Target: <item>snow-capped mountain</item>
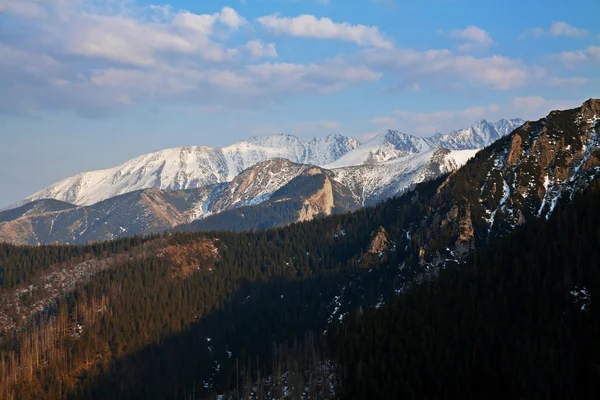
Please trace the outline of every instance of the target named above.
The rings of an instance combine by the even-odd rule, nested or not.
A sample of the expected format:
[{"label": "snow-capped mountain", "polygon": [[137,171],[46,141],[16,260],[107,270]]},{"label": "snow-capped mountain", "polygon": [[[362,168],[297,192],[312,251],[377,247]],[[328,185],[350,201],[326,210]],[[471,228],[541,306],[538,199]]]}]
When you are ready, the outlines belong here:
[{"label": "snow-capped mountain", "polygon": [[520,119],[512,119],[508,120],[502,119],[494,123],[491,123],[485,120],[481,120],[467,128],[454,131],[444,135],[438,135],[430,138],[431,141],[445,148],[452,150],[457,150],[478,149],[489,145],[502,137],[507,135],[526,122]]},{"label": "snow-capped mountain", "polygon": [[423,153],[434,149],[437,145],[426,138],[415,136],[392,130],[389,130],[376,136],[370,140],[344,155],[332,163],[324,166],[329,169],[379,163],[398,158],[403,158],[412,155]]},{"label": "snow-capped mountain", "polygon": [[[339,135],[331,135],[324,138],[307,140],[284,134],[265,137],[256,137],[222,148],[201,146],[175,148],[141,156],[111,169],[87,172],[61,181],[31,196],[0,214],[0,239],[20,243],[38,244],[58,241],[80,243],[123,235],[148,233],[171,228],[209,217],[210,221],[201,226],[236,228],[244,226],[252,229],[294,222],[334,212],[344,212],[360,206],[371,205],[404,192],[416,184],[457,169],[473,157],[479,148],[504,135],[523,121],[517,120],[502,120],[492,124],[482,121],[466,129],[426,138],[389,130],[360,145],[355,140]],[[243,216],[249,213],[245,208],[261,206],[251,212],[254,226]],[[308,199],[320,192],[321,199],[314,204]],[[309,171],[324,178],[303,178]],[[314,206],[325,198],[327,206]],[[240,222],[235,226],[230,223],[234,220]]]},{"label": "snow-capped mountain", "polygon": [[[225,214],[226,224],[241,214],[226,214],[230,211],[259,205],[271,200],[270,209],[271,215],[259,210],[260,218],[249,223],[266,227],[306,220],[318,215],[329,215],[334,212],[343,212],[359,208],[360,204],[345,186],[332,180],[332,172],[308,165],[294,163],[282,157],[263,161],[244,171],[230,182],[210,185],[199,188],[175,191],[156,189],[145,189],[118,195],[89,206],[78,206],[52,199],[37,200],[16,208],[0,212],[0,239],[7,242],[33,245],[59,242],[68,243],[84,243],[122,236],[160,232],[212,216]],[[227,229],[239,229],[245,225],[250,230],[253,226],[239,224],[227,225]],[[277,207],[282,208],[275,213]]]},{"label": "snow-capped mountain", "polygon": [[405,158],[413,155],[426,153],[440,147],[452,150],[476,150],[487,146],[521,126],[525,121],[519,119],[501,120],[494,123],[481,120],[469,127],[451,132],[447,134],[439,134],[428,137],[424,137],[412,135],[393,130],[388,130],[376,136],[367,142],[352,150],[335,161],[324,166],[329,169],[379,163],[398,158]]},{"label": "snow-capped mountain", "polygon": [[468,150],[452,151],[442,148],[438,148],[430,151],[413,153],[384,162],[346,167],[333,169],[335,179],[349,188],[357,199],[364,205],[371,205],[399,194],[418,183],[458,169],[476,154],[478,150]]},{"label": "snow-capped mountain", "polygon": [[265,137],[256,137],[222,148],[199,146],[169,149],[137,157],[119,166],[104,170],[87,172],[68,178],[32,195],[14,206],[36,200],[50,198],[78,205],[90,205],[109,198],[132,191],[151,188],[171,190],[180,190],[201,187],[212,184],[229,182],[241,172],[259,162],[276,157],[285,158],[297,163],[323,165],[334,161],[360,144],[353,139],[339,135],[334,135],[308,140],[284,134]]},{"label": "snow-capped mountain", "polygon": [[77,205],[90,205],[115,196],[133,191],[151,188],[170,190],[181,190],[202,187],[208,185],[229,182],[246,169],[262,161],[274,158],[284,158],[296,163],[322,166],[328,169],[375,164],[396,159],[408,159],[412,155],[427,153],[439,147],[455,150],[470,150],[482,148],[521,125],[523,120],[501,120],[493,124],[482,120],[471,127],[444,135],[426,138],[389,130],[378,135],[361,146],[356,140],[340,135],[335,135],[309,140],[285,134],[262,137],[256,137],[222,148],[203,146],[182,147],[164,150],[135,158],[119,166],[104,170],[85,172],[58,182],[32,195],[8,208],[14,208],[32,201],[49,198]]}]

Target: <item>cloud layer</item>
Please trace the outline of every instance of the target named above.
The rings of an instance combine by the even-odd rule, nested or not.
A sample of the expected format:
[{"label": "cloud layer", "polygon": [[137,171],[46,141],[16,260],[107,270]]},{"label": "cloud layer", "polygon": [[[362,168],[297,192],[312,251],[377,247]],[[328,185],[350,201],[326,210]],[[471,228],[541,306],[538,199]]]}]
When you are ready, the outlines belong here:
[{"label": "cloud layer", "polygon": [[524,33],[524,36],[543,37],[543,36],[560,37],[564,37],[579,38],[587,36],[590,33],[587,30],[575,27],[566,23],[562,21],[554,21],[547,29],[541,28],[534,28],[529,30]]},{"label": "cloud layer", "polygon": [[337,23],[326,17],[318,18],[311,15],[302,15],[292,18],[282,17],[276,14],[268,16],[260,17],[257,20],[263,27],[273,32],[297,37],[319,39],[334,39],[352,42],[362,46],[370,46],[388,49],[392,48],[393,44],[388,40],[384,38],[377,27],[371,27],[363,25],[352,25],[348,23]]},{"label": "cloud layer", "polygon": [[[184,105],[209,109],[255,108],[279,102],[294,96],[327,94],[368,83],[379,83],[374,92],[398,96],[428,90],[438,91],[449,86],[466,92],[474,89],[511,91],[545,83],[541,86],[564,87],[588,83],[585,77],[559,77],[551,75],[547,68],[530,64],[520,59],[498,54],[489,54],[489,48],[496,43],[485,29],[472,25],[443,34],[457,42],[457,49],[416,49],[399,46],[377,27],[341,21],[305,14],[293,17],[270,14],[250,20],[229,6],[212,13],[199,14],[166,6],[145,6],[129,0],[0,0],[0,10],[11,22],[0,34],[0,112],[14,114],[66,111],[89,117],[99,117],[140,104],[155,107]],[[354,45],[355,50],[344,54],[333,54],[324,59],[296,58],[289,62],[284,55],[290,55],[288,37],[346,42]],[[600,64],[600,46],[590,46],[581,50],[564,52],[551,56],[572,68],[583,63]],[[534,30],[533,35],[580,37],[588,32],[561,22],[555,22],[548,29]],[[477,49],[477,55],[467,53]]]}]

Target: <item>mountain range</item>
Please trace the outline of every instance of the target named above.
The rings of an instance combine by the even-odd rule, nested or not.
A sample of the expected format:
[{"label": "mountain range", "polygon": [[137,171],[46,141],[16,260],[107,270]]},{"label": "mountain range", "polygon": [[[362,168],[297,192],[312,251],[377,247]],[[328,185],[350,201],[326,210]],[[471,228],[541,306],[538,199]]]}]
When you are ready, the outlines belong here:
[{"label": "mountain range", "polygon": [[[3,291],[0,313],[0,340],[21,346],[6,346],[2,373],[4,397],[40,397],[47,393],[72,393],[74,398],[180,398],[182,393],[199,392],[205,398],[239,398],[244,386],[262,391],[260,381],[283,380],[271,386],[283,393],[293,385],[306,393],[308,379],[291,384],[289,376],[303,376],[296,353],[317,354],[321,343],[327,351],[311,371],[319,374],[331,397],[398,398],[417,393],[419,398],[454,398],[465,393],[474,398],[536,397],[543,388],[544,397],[579,398],[577,388],[597,389],[597,334],[600,324],[593,306],[598,294],[598,201],[600,194],[600,100],[588,100],[575,110],[554,111],[537,121],[529,121],[475,154],[460,168],[438,169],[440,175],[417,184],[407,192],[365,208],[335,169],[300,164],[279,158],[258,163],[225,185],[213,202],[224,210],[175,228],[176,232],[123,238],[88,245],[23,247],[0,243],[0,281]],[[2,213],[3,224],[26,212],[25,218],[69,211],[69,204],[44,200]],[[296,176],[266,196],[261,203],[236,207],[256,195],[251,182],[269,182],[281,170]],[[169,193],[184,197],[172,203],[187,202],[202,189],[175,191],[148,189],[121,195],[156,205]],[[284,224],[287,213],[302,222],[279,228],[241,233],[226,230],[249,229],[272,218],[278,226]],[[392,164],[407,156],[376,163],[345,167],[355,169]],[[444,160],[456,151],[441,148],[431,151]],[[349,395],[339,395],[333,378],[339,379]],[[287,360],[282,348],[299,349]],[[379,373],[382,364],[395,374]],[[333,215],[320,219],[325,209]],[[506,388],[499,396],[495,385]],[[413,160],[430,152],[409,156]],[[355,207],[355,212],[335,214]]]},{"label": "mountain range", "polygon": [[[201,146],[170,149],[138,157],[112,169],[87,172],[68,178],[32,195],[0,213],[0,239],[17,244],[83,243],[126,235],[147,233],[172,229],[180,225],[201,227],[254,229],[282,225],[373,204],[401,193],[418,183],[460,167],[483,145],[488,144],[524,123],[521,119],[492,122],[480,121],[469,128],[426,138],[391,130],[385,131],[362,145],[350,138],[339,135],[330,135],[324,138],[308,140],[285,134],[253,138],[222,148]],[[254,217],[236,225],[232,222],[250,214]],[[210,217],[204,224],[199,220]],[[321,178],[307,178],[317,174]],[[249,212],[248,208],[261,205]],[[321,196],[316,204],[317,193]]]}]

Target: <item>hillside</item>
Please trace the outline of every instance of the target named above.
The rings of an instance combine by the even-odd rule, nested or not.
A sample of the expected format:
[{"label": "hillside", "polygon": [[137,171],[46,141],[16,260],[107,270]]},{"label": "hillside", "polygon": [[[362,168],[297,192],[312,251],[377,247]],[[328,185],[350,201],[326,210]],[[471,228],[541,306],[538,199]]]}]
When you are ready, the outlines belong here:
[{"label": "hillside", "polygon": [[[582,215],[570,218],[574,225],[593,230],[598,224],[589,204],[597,204],[598,188],[594,177],[600,170],[595,160],[598,100],[590,100],[578,109],[554,112],[544,119],[528,124],[479,153],[458,171],[417,185],[411,193],[344,215],[333,215],[284,227],[251,233],[234,232],[177,233],[83,246],[44,246],[35,248],[0,245],[3,308],[8,333],[1,343],[0,394],[35,398],[178,398],[191,392],[196,398],[235,390],[238,374],[256,380],[258,374],[273,373],[274,343],[289,348],[309,331],[318,336],[335,331],[336,322],[372,307],[380,307],[400,294],[409,298],[419,291],[418,283],[449,273],[470,254],[475,261],[500,238],[528,230],[528,240],[537,240],[538,215],[562,228],[565,219],[556,217],[558,209]],[[557,383],[546,387],[561,395],[572,386],[568,372],[564,380],[554,379],[557,375],[531,375],[536,365],[584,365],[577,354],[569,359],[560,346],[556,354],[548,354],[535,349],[546,349],[552,338],[562,337],[554,322],[560,313],[551,316],[523,312],[523,319],[533,316],[526,328],[539,321],[550,332],[540,342],[500,335],[520,332],[503,316],[494,344],[498,337],[520,346],[530,343],[533,352],[516,359],[529,366],[525,375],[534,381],[524,388],[530,393],[540,380]],[[406,330],[406,341],[441,357],[427,367],[437,376],[435,368],[456,367],[456,374],[484,359],[465,356],[463,364],[449,364],[443,355],[462,348],[444,334],[447,325],[415,325],[419,339],[440,328],[440,335],[419,341]],[[498,291],[516,288],[515,293],[532,294],[514,307],[529,307],[544,313],[547,296],[535,297],[593,281],[564,278],[568,285],[555,285],[551,278],[541,287],[551,292],[537,292],[537,286],[498,285]],[[389,375],[378,367],[368,367],[382,378],[366,379],[368,359],[359,372],[346,368],[360,393],[381,381],[383,391]],[[565,230],[565,244],[581,241],[575,269],[589,261],[595,265],[594,253],[587,252],[594,243],[581,238],[582,232]],[[73,270],[83,271],[54,298],[53,273]],[[469,325],[469,314],[480,309],[467,306],[464,314],[451,308],[452,301],[436,302],[443,313]],[[539,213],[545,194],[543,176],[551,176],[556,206]],[[423,381],[410,381],[411,393],[438,393],[439,387],[421,374]],[[325,172],[305,176],[317,193],[330,176]],[[427,315],[432,324],[445,320],[431,317],[436,309],[415,308],[417,322]],[[473,331],[491,321],[471,314]],[[341,363],[365,356],[362,350],[340,356]],[[586,207],[567,205],[583,190]],[[584,346],[587,332],[569,337],[566,344],[579,342]],[[486,286],[505,269],[494,267],[486,277]],[[406,363],[406,368],[420,367],[430,356]],[[536,264],[528,258],[515,264],[515,270]],[[499,209],[492,223],[486,211]],[[461,283],[467,294],[478,287]],[[276,196],[294,193],[294,184]],[[513,248],[495,254],[513,257]],[[505,180],[511,194],[503,201]],[[102,266],[83,268],[91,260]],[[475,291],[484,297],[494,290]],[[548,277],[559,276],[562,270],[553,271]],[[12,326],[31,327],[14,332]],[[489,297],[503,305],[502,297]],[[354,345],[350,331],[346,343]],[[522,246],[532,243],[518,237]],[[545,243],[555,243],[540,233]],[[559,163],[567,151],[567,163]],[[423,342],[439,347],[423,348]],[[512,224],[511,214],[520,218]]]},{"label": "hillside", "polygon": [[600,347],[597,339],[600,328],[597,299],[600,294],[600,251],[597,244],[600,240],[600,183],[597,179],[589,189],[576,195],[573,203],[560,208],[547,220],[530,220],[511,235],[470,256],[462,264],[448,263],[435,279],[413,286],[408,293],[378,308],[352,314],[336,329],[330,340],[330,356],[339,361],[339,377],[343,383],[337,394],[342,398],[365,399],[369,398],[504,399],[508,398],[537,399],[569,399],[596,398],[600,393],[600,377],[597,366],[600,361]]},{"label": "hillside", "polygon": [[[85,243],[119,237],[154,233],[172,229],[189,230],[188,225],[196,229],[219,229],[252,230],[274,227],[355,209],[366,204],[373,204],[399,194],[418,183],[455,169],[464,164],[477,151],[451,151],[439,149],[375,164],[329,170],[309,165],[295,163],[283,158],[274,158],[262,161],[243,171],[229,182],[184,190],[144,189],[119,195],[89,206],[77,206],[51,199],[37,200],[17,208],[0,212],[0,240],[16,244]],[[315,206],[315,185],[326,185],[328,207]],[[327,180],[318,183],[312,178],[301,178],[308,174],[322,175]],[[277,193],[287,193],[286,197],[276,196]]]}]

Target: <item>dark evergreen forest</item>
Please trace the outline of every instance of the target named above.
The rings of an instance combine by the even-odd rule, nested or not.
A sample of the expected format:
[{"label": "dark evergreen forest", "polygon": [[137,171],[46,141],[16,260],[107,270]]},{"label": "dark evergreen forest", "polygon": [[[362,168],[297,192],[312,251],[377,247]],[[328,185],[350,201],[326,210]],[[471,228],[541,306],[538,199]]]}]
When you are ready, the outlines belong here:
[{"label": "dark evergreen forest", "polygon": [[[531,220],[513,233],[473,252],[464,263],[450,262],[439,271],[422,271],[418,252],[427,244],[429,249],[442,248],[456,233],[448,229],[423,227],[417,237],[406,238],[404,227],[421,222],[432,206],[428,200],[446,177],[417,186],[416,192],[359,211],[266,231],[242,233],[226,232],[172,233],[82,246],[0,247],[1,298],[4,303],[11,291],[35,283],[40,275],[65,263],[111,258],[111,264],[65,295],[19,331],[5,334],[0,341],[0,397],[8,399],[53,399],[204,398],[227,392],[232,399],[249,392],[248,386],[260,386],[261,378],[294,365],[299,353],[313,353],[311,366],[330,361],[339,380],[335,396],[346,399],[379,398],[593,398],[598,389],[600,360],[598,311],[594,307],[599,282],[600,186],[597,181],[570,204],[562,204],[548,220]],[[393,246],[381,252],[368,253],[374,237],[382,228]],[[388,303],[375,310],[374,305],[384,300]],[[331,303],[337,297],[343,304]]]},{"label": "dark evergreen forest", "polygon": [[341,398],[409,398],[422,399],[463,398],[568,399],[597,398],[600,393],[600,313],[594,302],[600,294],[600,186],[596,184],[583,194],[577,196],[572,204],[563,206],[548,220],[533,220],[511,235],[470,256],[464,265],[445,268],[436,279],[414,286],[408,294],[396,298],[379,309],[354,314],[341,325],[330,344],[340,365],[343,386]]}]

